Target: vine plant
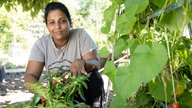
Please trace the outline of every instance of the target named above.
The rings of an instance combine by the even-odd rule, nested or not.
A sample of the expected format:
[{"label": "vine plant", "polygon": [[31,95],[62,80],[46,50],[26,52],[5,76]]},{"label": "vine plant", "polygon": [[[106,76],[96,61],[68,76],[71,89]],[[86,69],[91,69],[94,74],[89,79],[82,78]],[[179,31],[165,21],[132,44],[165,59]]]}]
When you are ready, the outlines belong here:
[{"label": "vine plant", "polygon": [[[110,104],[111,108],[122,107],[120,108],[139,107],[145,108],[154,107],[161,107],[166,108],[171,107],[172,104],[179,104],[180,107],[192,107],[191,103],[192,103],[191,83],[192,77],[192,40],[183,35],[184,27],[191,23],[192,13],[192,0],[111,0],[111,4],[104,12],[104,19],[105,25],[101,29],[102,33],[108,34],[108,38],[112,45],[114,51],[113,56],[114,58],[118,58],[121,54],[129,50],[130,60],[126,65],[116,67],[114,63],[113,59],[108,60],[105,65],[103,73],[107,75],[113,84],[113,90],[114,96]],[[103,56],[107,48],[105,47],[101,49],[100,54]]]}]

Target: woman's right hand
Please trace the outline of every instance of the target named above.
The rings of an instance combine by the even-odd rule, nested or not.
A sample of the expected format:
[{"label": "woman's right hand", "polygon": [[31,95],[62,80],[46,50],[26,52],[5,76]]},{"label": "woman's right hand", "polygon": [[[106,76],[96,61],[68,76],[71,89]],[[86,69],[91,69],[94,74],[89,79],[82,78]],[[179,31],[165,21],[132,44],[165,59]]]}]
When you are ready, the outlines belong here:
[{"label": "woman's right hand", "polygon": [[78,76],[83,74],[86,75],[87,73],[85,70],[85,61],[82,59],[77,59],[73,61],[70,68],[70,72],[74,78]]}]

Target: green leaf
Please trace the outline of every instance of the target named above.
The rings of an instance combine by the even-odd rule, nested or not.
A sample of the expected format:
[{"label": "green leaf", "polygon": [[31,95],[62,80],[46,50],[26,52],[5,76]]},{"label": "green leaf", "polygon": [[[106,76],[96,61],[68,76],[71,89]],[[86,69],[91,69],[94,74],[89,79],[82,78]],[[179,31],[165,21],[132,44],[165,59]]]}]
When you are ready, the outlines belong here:
[{"label": "green leaf", "polygon": [[158,80],[154,80],[156,81],[154,82],[151,81],[149,84],[149,90],[151,94],[154,98],[158,100],[165,101],[169,102],[171,100],[172,94],[172,85],[170,81],[166,81],[166,94],[165,92],[163,82]]},{"label": "green leaf", "polygon": [[104,26],[101,28],[101,32],[107,34],[110,30],[112,22],[114,18],[115,13],[118,6],[119,5],[117,5],[113,3],[112,5],[107,8],[104,12],[104,21],[106,22]]},{"label": "green leaf", "polygon": [[106,22],[104,26],[101,27],[101,32],[105,34],[109,33],[111,27],[111,23],[107,22]]},{"label": "green leaf", "polygon": [[159,23],[160,26],[168,28],[171,32],[175,30],[177,30],[181,28],[182,26],[181,25],[183,24],[185,16],[182,10],[183,9],[178,9],[173,11],[172,11],[164,15],[162,19]]},{"label": "green leaf", "polygon": [[114,61],[107,61],[105,65],[103,73],[107,75],[112,82],[113,83],[115,84],[116,74],[116,67],[114,63],[112,62]]},{"label": "green leaf", "polygon": [[117,89],[117,94],[121,94],[120,95],[123,100],[129,99],[128,98],[131,96],[138,90],[141,84],[141,79],[136,79],[135,73],[131,72],[130,67],[119,67],[116,75],[116,84],[115,82]]},{"label": "green leaf", "polygon": [[84,87],[86,88],[84,89],[88,89],[87,83],[86,83],[82,81],[81,83],[83,86]]},{"label": "green leaf", "polygon": [[166,49],[163,44],[155,43],[151,45],[153,46],[148,46],[147,44],[143,44],[138,46],[137,47],[131,56],[130,64],[131,66],[131,71],[136,75],[136,79],[142,79],[142,82],[145,83],[149,82],[151,80],[161,72],[165,65],[167,61],[167,54]]},{"label": "green leaf", "polygon": [[9,5],[5,5],[6,10],[9,11],[10,11],[10,6]]},{"label": "green leaf", "polygon": [[159,8],[163,8],[166,2],[166,1],[169,2],[171,0],[150,0],[150,4],[151,3],[159,7]]},{"label": "green leaf", "polygon": [[110,53],[108,49],[106,47],[102,47],[99,51],[99,57],[104,58],[106,58],[109,54]]},{"label": "green leaf", "polygon": [[145,10],[145,9],[148,5],[149,4],[148,0],[125,0],[124,3],[126,8],[134,7],[136,10],[135,14],[138,14]]},{"label": "green leaf", "polygon": [[123,100],[119,97],[117,96],[119,95],[115,96],[112,100],[110,104],[110,108],[129,108],[129,107],[125,100]]},{"label": "green leaf", "polygon": [[127,48],[130,48],[131,52],[131,55],[132,53],[139,44],[139,41],[136,39],[128,39],[127,42]]},{"label": "green leaf", "polygon": [[35,106],[33,105],[37,105],[37,104],[40,100],[41,99],[41,95],[36,93],[33,97],[33,100],[31,104],[31,105]]},{"label": "green leaf", "polygon": [[192,106],[191,102],[192,104],[192,100],[191,96],[192,98],[192,93],[187,91],[185,91],[180,97],[182,101],[181,104],[181,106],[186,106],[184,107],[180,107],[183,108],[191,108]]},{"label": "green leaf", "polygon": [[80,90],[80,88],[76,88],[78,89],[78,93],[80,96],[82,100],[86,101],[82,87]]},{"label": "green leaf", "polygon": [[120,34],[129,34],[131,32],[136,21],[136,19],[134,11],[136,9],[132,8],[128,9],[130,10],[126,10],[126,12],[120,15],[117,20],[116,25],[116,31]]},{"label": "green leaf", "polygon": [[119,56],[125,48],[126,44],[124,40],[125,39],[119,38],[116,42],[114,48],[114,56],[115,58],[119,57]]},{"label": "green leaf", "polygon": [[118,6],[119,5],[113,4],[110,6],[109,5],[109,9],[108,7],[104,12],[104,20],[107,22],[112,22],[114,18],[115,13]]},{"label": "green leaf", "polygon": [[138,108],[142,108],[140,107],[144,108],[142,107],[148,104],[151,99],[152,101],[152,98],[150,94],[149,96],[147,91],[146,93],[146,90],[143,90],[147,88],[145,88],[143,89],[142,89],[138,91],[135,99],[136,99],[137,107]]}]

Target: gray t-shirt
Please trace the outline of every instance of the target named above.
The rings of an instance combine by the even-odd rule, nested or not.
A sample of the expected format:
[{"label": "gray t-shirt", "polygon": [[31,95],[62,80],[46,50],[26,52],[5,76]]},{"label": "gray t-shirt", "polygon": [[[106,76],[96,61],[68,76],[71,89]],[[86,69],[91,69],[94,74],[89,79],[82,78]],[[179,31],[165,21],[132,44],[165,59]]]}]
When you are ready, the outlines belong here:
[{"label": "gray t-shirt", "polygon": [[66,45],[61,48],[60,49],[56,47],[50,35],[40,38],[34,45],[31,50],[29,60],[33,61],[37,61],[44,62],[45,64],[46,72],[51,72],[55,70],[58,70],[59,67],[61,67],[66,71],[64,72],[69,72],[71,63],[76,59],[80,59],[83,56],[89,52],[94,49],[97,49],[97,47],[94,41],[84,29],[74,29],[70,31],[70,34],[69,39]]}]

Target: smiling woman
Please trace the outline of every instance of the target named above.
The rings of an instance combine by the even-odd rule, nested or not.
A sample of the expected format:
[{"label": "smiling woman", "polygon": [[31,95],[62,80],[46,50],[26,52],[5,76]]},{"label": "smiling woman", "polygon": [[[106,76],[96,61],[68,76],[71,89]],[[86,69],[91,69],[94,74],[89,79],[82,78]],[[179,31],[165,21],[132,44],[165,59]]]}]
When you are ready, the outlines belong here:
[{"label": "smiling woman", "polygon": [[[46,6],[45,11],[44,19],[48,30],[50,35],[41,38],[35,43],[31,51],[24,79],[26,83],[36,83],[39,79],[42,73],[44,65],[46,69],[46,74],[50,74],[54,71],[58,71],[59,74],[59,68],[61,68],[65,71],[60,73],[61,75],[69,73],[75,78],[78,76],[85,75],[89,72],[91,74],[87,82],[88,89],[84,91],[86,101],[81,99],[76,99],[93,107],[94,102],[99,100],[103,92],[103,81],[98,71],[99,67],[99,59],[97,50],[97,46],[93,40],[85,30],[81,28],[73,29],[70,14],[68,10],[65,5],[59,2],[51,2]],[[32,93],[32,88],[29,88]]]},{"label": "smiling woman", "polygon": [[46,24],[49,32],[52,37],[53,40],[57,48],[61,48],[63,46],[67,43],[69,37],[70,25],[69,21],[66,15],[60,10],[52,10],[51,12],[50,10],[48,17],[47,15],[47,20]]}]

